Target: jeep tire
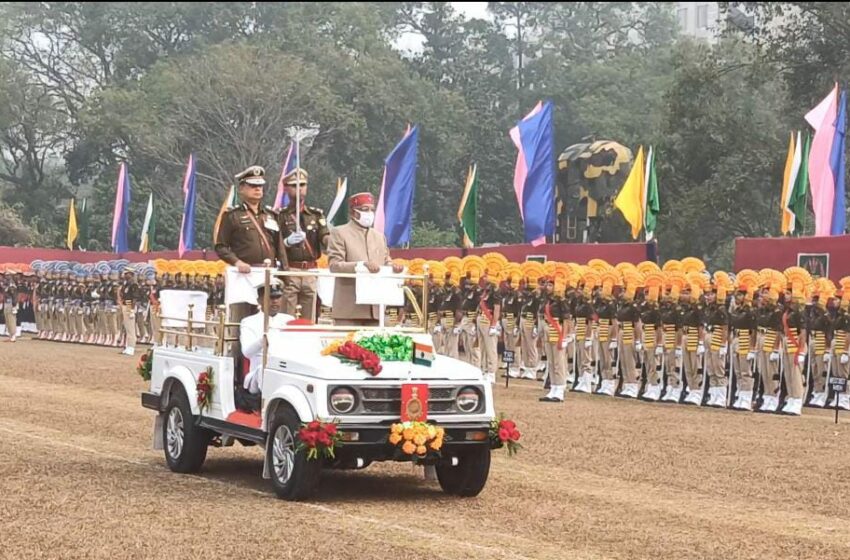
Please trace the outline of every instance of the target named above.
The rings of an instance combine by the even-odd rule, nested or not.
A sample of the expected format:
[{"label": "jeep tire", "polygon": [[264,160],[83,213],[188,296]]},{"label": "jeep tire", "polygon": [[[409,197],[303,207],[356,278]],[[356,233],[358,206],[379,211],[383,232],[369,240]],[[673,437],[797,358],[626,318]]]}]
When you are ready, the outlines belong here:
[{"label": "jeep tire", "polygon": [[196,473],[201,469],[206,457],[208,446],[211,440],[211,433],[207,430],[196,425],[185,391],[180,387],[172,394],[164,411],[164,416],[162,440],[166,461],[171,471],[181,473]]},{"label": "jeep tire", "polygon": [[475,497],[483,490],[489,475],[491,456],[491,451],[488,445],[474,445],[457,453],[458,463],[455,467],[446,462],[436,465],[436,471],[438,480],[443,491],[448,494],[465,497]]},{"label": "jeep tire", "polygon": [[296,450],[298,445],[297,435],[301,424],[297,415],[289,406],[281,406],[276,412],[269,429],[266,459],[274,491],[279,498],[291,501],[298,501],[310,498],[317,488],[321,472],[321,459],[308,460],[306,449]]}]

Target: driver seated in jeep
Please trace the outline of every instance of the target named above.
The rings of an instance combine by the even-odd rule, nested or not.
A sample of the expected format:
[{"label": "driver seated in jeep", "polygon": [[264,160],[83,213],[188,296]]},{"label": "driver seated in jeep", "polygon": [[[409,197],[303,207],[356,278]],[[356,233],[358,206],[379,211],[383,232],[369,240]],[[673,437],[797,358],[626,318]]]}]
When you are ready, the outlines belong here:
[{"label": "driver seated in jeep", "polygon": [[[253,401],[258,401],[255,396],[260,394],[262,386],[263,364],[264,313],[263,307],[264,293],[264,285],[260,285],[257,289],[257,296],[259,312],[242,319],[240,323],[240,342],[243,356],[249,361],[245,373],[241,387],[237,386],[236,397],[237,408],[254,410]],[[273,328],[281,328],[295,318],[290,315],[280,312],[283,305],[283,295],[282,284],[278,279],[273,279],[270,286],[268,315],[269,319],[268,327],[271,335]],[[275,332],[280,335],[280,330]]]}]

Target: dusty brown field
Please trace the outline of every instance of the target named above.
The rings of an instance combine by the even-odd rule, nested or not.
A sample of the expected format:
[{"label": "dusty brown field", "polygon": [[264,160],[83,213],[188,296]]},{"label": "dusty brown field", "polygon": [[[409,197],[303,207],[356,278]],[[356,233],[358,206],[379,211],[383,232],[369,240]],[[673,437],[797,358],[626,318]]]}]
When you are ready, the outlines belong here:
[{"label": "dusty brown field", "polygon": [[850,418],[834,427],[831,412],[805,410],[802,418],[758,415],[571,395],[565,406],[538,404],[539,385],[526,381],[497,389],[497,408],[516,418],[523,429],[524,452],[513,460],[497,452],[487,489],[476,500],[449,499],[408,465],[374,465],[363,471],[327,473],[315,503],[297,504],[276,500],[261,476],[261,453],[255,448],[212,449],[201,476],[170,474],[160,453],[150,450],[153,413],[140,407],[139,393],[146,387],[133,370],[136,360],[118,355],[117,350],[24,340],[0,347],[0,558],[338,558],[346,560],[380,558],[712,558],[807,558],[850,559]]}]

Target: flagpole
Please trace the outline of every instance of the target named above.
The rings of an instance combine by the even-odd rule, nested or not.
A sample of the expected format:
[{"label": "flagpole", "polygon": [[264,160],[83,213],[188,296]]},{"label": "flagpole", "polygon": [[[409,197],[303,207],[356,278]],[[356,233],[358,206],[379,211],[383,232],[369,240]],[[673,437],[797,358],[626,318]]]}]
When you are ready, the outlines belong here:
[{"label": "flagpole", "polygon": [[301,232],[300,211],[301,204],[300,189],[300,175],[297,170],[300,169],[300,140],[296,134],[295,140],[296,176],[295,187],[296,185],[296,231],[300,233]]}]

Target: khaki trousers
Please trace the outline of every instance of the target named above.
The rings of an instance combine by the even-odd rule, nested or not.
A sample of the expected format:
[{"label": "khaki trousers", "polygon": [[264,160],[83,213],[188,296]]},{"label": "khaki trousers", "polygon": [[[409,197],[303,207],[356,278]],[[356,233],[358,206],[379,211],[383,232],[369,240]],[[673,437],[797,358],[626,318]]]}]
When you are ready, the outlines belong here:
[{"label": "khaki trousers", "polygon": [[497,348],[498,335],[490,335],[489,332],[491,325],[490,321],[485,317],[479,316],[476,321],[478,338],[480,347],[480,367],[484,373],[495,374],[499,367],[499,362]]},{"label": "khaki trousers", "polygon": [[533,335],[534,323],[523,319],[521,323],[521,333],[520,338],[522,358],[522,366],[530,370],[536,370],[539,363],[539,355],[537,347],[537,340]]},{"label": "khaki trousers", "polygon": [[6,329],[8,336],[12,337],[17,335],[17,318],[16,313],[13,312],[14,307],[10,304],[6,303],[4,306],[4,314]]},{"label": "khaki trousers", "polygon": [[644,346],[640,354],[646,373],[646,379],[647,385],[660,385],[662,372],[661,367],[660,356],[656,355],[656,350],[657,346]]},{"label": "khaki trousers", "polygon": [[725,367],[725,358],[721,356],[719,351],[714,351],[709,349],[706,354],[706,364],[710,387],[726,387],[728,383]]},{"label": "khaki trousers", "polygon": [[135,310],[133,306],[127,305],[122,305],[121,308],[123,323],[123,330],[125,337],[125,347],[135,347],[137,339],[136,332]]},{"label": "khaki trousers", "polygon": [[591,344],[587,346],[587,340],[577,340],[576,343],[577,347],[578,369],[579,375],[593,375],[593,341],[590,340]]},{"label": "khaki trousers", "polygon": [[443,318],[439,320],[443,330],[441,334],[437,335],[440,339],[440,353],[449,357],[457,359],[459,358],[459,339],[460,335],[454,332],[455,324],[454,319],[448,320]]},{"label": "khaki trousers", "polygon": [[551,386],[565,386],[567,382],[566,355],[565,349],[560,348],[558,342],[551,342],[549,336],[552,329],[548,324],[543,324],[543,332],[545,341],[544,346],[547,357],[547,369]]},{"label": "khaki trousers", "polygon": [[611,340],[603,341],[599,340],[599,354],[601,377],[604,380],[613,380],[615,376],[613,360],[613,350],[609,348]]},{"label": "khaki trousers", "polygon": [[638,383],[640,379],[640,372],[636,367],[636,353],[634,343],[625,344],[622,340],[622,335],[621,333],[619,344],[620,367],[623,373],[623,382],[631,384]]},{"label": "khaki trousers", "polygon": [[678,390],[682,385],[682,359],[676,355],[676,347],[669,349],[665,347],[664,358],[664,371],[668,386]]},{"label": "khaki trousers", "polygon": [[824,392],[826,385],[826,379],[828,368],[828,364],[824,362],[824,355],[818,355],[813,353],[808,357],[812,361],[811,366],[811,370],[813,387],[813,391],[817,393]]},{"label": "khaki trousers", "polygon": [[797,363],[796,354],[785,352],[782,353],[785,374],[787,394],[789,398],[799,399],[803,398],[805,391],[805,386],[803,374],[803,365]]},{"label": "khaki trousers", "polygon": [[683,362],[685,377],[689,391],[697,391],[701,389],[702,379],[700,368],[700,355],[695,351],[691,352],[684,348],[683,353]]},{"label": "khaki trousers", "polygon": [[317,277],[284,277],[284,313],[296,316],[296,308],[299,304],[301,307],[300,313],[302,318],[315,321],[317,297]]},{"label": "khaki trousers", "polygon": [[751,363],[747,358],[747,352],[740,353],[738,338],[735,337],[732,342],[730,351],[732,352],[732,359],[734,363],[734,372],[738,391],[752,391],[754,383]]},{"label": "khaki trousers", "polygon": [[460,340],[464,348],[464,352],[461,359],[477,367],[480,367],[480,350],[476,347],[477,337],[477,327],[474,320],[465,316],[461,322],[460,326],[461,330],[460,335]]}]

